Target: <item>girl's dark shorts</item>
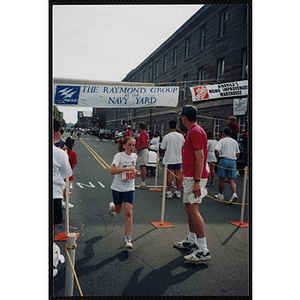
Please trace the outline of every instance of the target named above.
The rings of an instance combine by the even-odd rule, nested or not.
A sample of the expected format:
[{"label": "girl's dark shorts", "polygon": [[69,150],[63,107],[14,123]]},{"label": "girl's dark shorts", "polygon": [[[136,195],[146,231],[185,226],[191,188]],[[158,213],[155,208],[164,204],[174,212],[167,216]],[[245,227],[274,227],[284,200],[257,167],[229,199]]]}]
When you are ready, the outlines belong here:
[{"label": "girl's dark shorts", "polygon": [[53,209],[54,217],[54,221],[53,225],[54,225],[58,224],[63,223],[63,219],[62,204],[62,199],[53,199]]},{"label": "girl's dark shorts", "polygon": [[123,202],[127,202],[132,204],[133,206],[134,202],[135,191],[121,192],[113,190],[112,189],[112,193],[114,202],[115,205],[119,205],[123,203]]}]

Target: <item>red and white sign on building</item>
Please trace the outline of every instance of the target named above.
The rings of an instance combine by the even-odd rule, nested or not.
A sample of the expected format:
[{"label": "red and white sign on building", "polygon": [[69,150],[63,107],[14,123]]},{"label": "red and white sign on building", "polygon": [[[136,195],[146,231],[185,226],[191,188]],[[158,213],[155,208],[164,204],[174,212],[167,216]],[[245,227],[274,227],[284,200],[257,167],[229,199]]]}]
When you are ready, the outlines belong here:
[{"label": "red and white sign on building", "polygon": [[247,96],[248,94],[248,80],[244,80],[242,81],[238,81],[219,84],[214,85],[204,86],[190,87],[191,92],[192,96],[192,101],[194,102],[198,101],[216,99],[230,97]]}]

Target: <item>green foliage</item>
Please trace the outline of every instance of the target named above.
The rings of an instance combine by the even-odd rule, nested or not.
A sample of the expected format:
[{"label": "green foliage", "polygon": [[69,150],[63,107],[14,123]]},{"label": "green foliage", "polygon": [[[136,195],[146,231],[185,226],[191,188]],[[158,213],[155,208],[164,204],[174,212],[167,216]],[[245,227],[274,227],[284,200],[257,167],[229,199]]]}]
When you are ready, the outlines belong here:
[{"label": "green foliage", "polygon": [[62,120],[62,127],[67,127],[66,120],[65,122],[64,118],[61,117],[61,113],[60,112],[56,106],[53,106],[53,114],[55,118]]}]

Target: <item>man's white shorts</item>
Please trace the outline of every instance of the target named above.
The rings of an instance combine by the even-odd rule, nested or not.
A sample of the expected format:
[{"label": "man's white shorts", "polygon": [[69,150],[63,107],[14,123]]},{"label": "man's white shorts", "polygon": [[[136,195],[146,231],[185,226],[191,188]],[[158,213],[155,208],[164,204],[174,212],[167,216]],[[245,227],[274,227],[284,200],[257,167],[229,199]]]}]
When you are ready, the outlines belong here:
[{"label": "man's white shorts", "polygon": [[141,166],[145,165],[145,167],[148,163],[149,157],[149,153],[148,149],[144,149],[138,154],[137,165],[139,166]]},{"label": "man's white shorts", "polygon": [[[192,193],[194,182],[194,177],[184,177],[183,184],[183,203],[190,203],[189,199],[188,198],[193,192]],[[201,194],[204,194],[206,183],[207,185],[207,177],[206,179],[202,179],[200,180]],[[196,203],[201,203],[202,199],[202,197],[199,197],[197,201],[193,202]],[[207,194],[206,192],[205,195]]]}]

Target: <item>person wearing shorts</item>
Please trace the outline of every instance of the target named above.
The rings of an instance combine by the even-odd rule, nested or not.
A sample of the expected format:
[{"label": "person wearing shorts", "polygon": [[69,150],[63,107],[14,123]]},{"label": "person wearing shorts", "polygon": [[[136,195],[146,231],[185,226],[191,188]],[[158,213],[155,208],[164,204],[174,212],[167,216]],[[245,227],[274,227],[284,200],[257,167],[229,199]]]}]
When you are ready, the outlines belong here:
[{"label": "person wearing shorts", "polygon": [[55,226],[63,222],[62,206],[63,196],[63,191],[66,186],[64,179],[72,176],[72,170],[69,161],[67,153],[61,149],[57,148],[54,144],[60,141],[62,135],[60,131],[61,129],[61,121],[55,118],[53,120],[53,236],[55,231]]},{"label": "person wearing shorts", "polygon": [[139,183],[134,187],[139,188],[146,188],[146,181],[147,169],[146,165],[148,164],[149,158],[148,146],[149,142],[149,135],[146,130],[146,126],[144,122],[140,122],[139,125],[139,130],[140,134],[137,141],[136,145],[138,158],[137,161],[138,166],[140,167],[142,179],[142,182]]},{"label": "person wearing shorts", "polygon": [[204,190],[200,188],[205,186],[207,182],[208,172],[206,167],[207,157],[207,137],[205,131],[197,123],[197,107],[190,105],[185,105],[182,109],[181,116],[182,124],[189,130],[185,140],[182,151],[182,174],[179,180],[179,184],[183,182],[183,201],[185,204],[188,217],[189,231],[188,237],[184,240],[173,243],[176,248],[191,250],[193,251],[188,255],[184,256],[185,262],[197,264],[211,259],[210,253],[207,247],[206,241],[204,221],[199,211],[199,206]]},{"label": "person wearing shorts", "polygon": [[124,202],[125,220],[125,248],[133,248],[131,235],[132,225],[132,212],[134,201],[135,191],[134,178],[140,174],[135,168],[136,163],[137,159],[137,155],[133,152],[135,148],[135,141],[134,137],[128,137],[127,137],[118,139],[118,153],[114,157],[111,167],[110,172],[111,175],[115,175],[113,182],[111,186],[113,199],[114,201],[109,203],[109,213],[111,217],[115,217],[121,210]]},{"label": "person wearing shorts", "polygon": [[[180,191],[181,185],[178,184],[178,178],[180,178],[181,174],[182,155],[181,154],[182,148],[184,144],[184,138],[182,134],[176,132],[176,127],[177,123],[174,119],[169,122],[169,133],[165,135],[163,139],[160,147],[161,151],[165,152],[163,159],[163,164],[168,164],[167,181],[167,191],[166,198],[170,199],[175,198],[181,198],[181,194]],[[171,191],[172,183],[175,174],[176,180],[176,192],[172,195]]]},{"label": "person wearing shorts", "polygon": [[218,167],[217,171],[219,178],[219,194],[215,195],[215,197],[221,200],[224,200],[224,194],[223,196],[225,178],[227,175],[230,187],[233,193],[229,201],[230,203],[236,201],[238,197],[236,191],[236,185],[234,181],[234,177],[235,179],[237,174],[236,165],[236,160],[240,154],[238,143],[234,139],[230,137],[230,127],[225,127],[222,131],[222,139],[216,144],[215,151],[215,155],[218,161]]}]

